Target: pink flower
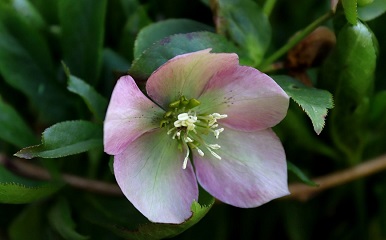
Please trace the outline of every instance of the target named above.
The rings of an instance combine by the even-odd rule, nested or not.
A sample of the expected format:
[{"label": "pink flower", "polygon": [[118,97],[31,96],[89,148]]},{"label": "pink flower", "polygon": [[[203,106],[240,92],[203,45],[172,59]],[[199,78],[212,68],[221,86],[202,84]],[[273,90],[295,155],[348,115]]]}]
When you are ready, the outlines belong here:
[{"label": "pink flower", "polygon": [[271,200],[288,194],[287,173],[285,155],[281,142],[270,128],[280,122],[286,114],[289,103],[289,97],[271,78],[253,68],[239,65],[237,54],[213,53],[208,49],[178,56],[168,61],[152,74],[146,84],[147,97],[139,90],[132,77],[128,76],[121,77],[115,87],[108,108],[104,125],[104,144],[105,152],[114,156],[114,174],[119,185],[125,195],[137,209],[151,221],[167,223],[182,223],[191,216],[191,204],[198,199],[198,183],[208,192],[218,199],[231,205],[245,208],[258,206]]}]

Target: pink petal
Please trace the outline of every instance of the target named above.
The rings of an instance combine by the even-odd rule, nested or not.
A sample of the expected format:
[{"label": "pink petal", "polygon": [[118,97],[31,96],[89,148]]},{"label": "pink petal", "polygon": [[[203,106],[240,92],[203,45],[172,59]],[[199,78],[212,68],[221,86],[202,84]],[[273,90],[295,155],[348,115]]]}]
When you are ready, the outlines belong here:
[{"label": "pink petal", "polygon": [[182,96],[184,96],[189,99],[192,98],[197,98],[201,93],[208,81],[219,71],[223,69],[233,68],[238,65],[238,57],[236,54],[220,53],[209,53],[210,49],[200,51],[181,55],[180,55],[168,61],[153,73],[148,80],[146,87],[148,95],[157,103],[166,109],[167,109],[168,104],[177,100]]},{"label": "pink petal", "polygon": [[106,153],[113,155],[121,153],[126,147],[132,141],[142,134],[155,128],[159,127],[159,118],[163,116],[164,111],[150,100],[139,90],[131,76],[123,76],[118,81],[113,91],[111,99],[108,107],[104,124],[104,149]]},{"label": "pink petal", "polygon": [[239,66],[240,67],[227,69],[220,72],[211,79],[199,100],[201,104],[196,111],[199,112],[227,114],[228,117],[219,121],[221,123],[231,128],[242,131],[251,131],[260,130],[272,127],[281,121],[286,115],[289,104],[289,97],[270,77],[251,67]]},{"label": "pink petal", "polygon": [[204,158],[197,154],[194,157],[194,163],[196,170],[197,179],[202,187],[215,197],[224,202],[239,207],[256,207],[269,201],[288,194],[287,173],[286,163],[284,150],[279,140],[272,130],[268,129],[249,133],[236,131],[229,129],[225,129],[216,143],[222,146],[220,149],[215,151],[223,158],[220,160],[215,158],[209,153],[205,152]]},{"label": "pink petal", "polygon": [[120,154],[115,156],[114,163],[114,171],[117,182],[125,195],[132,204],[145,216],[151,221],[155,222],[170,223],[182,223],[191,216],[191,206],[194,200],[198,200],[198,188],[192,165],[189,161],[186,169],[182,169],[183,161],[185,157],[185,152],[178,150],[178,142],[167,135],[165,129],[158,129],[153,132],[149,132],[142,135],[129,145],[125,151]]}]

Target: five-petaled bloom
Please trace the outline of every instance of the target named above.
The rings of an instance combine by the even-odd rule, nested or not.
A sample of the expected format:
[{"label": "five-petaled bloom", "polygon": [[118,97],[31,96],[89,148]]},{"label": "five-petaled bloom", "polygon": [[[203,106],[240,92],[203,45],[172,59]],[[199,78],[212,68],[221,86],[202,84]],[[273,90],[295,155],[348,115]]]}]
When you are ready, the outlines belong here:
[{"label": "five-petaled bloom", "polygon": [[237,54],[221,53],[211,53],[208,49],[174,57],[152,73],[146,84],[147,98],[139,89],[131,76],[124,76],[119,79],[114,89],[108,108],[104,125],[104,151],[114,156],[114,173],[117,181],[124,194],[138,210],[153,222],[174,223],[182,223],[191,216],[191,204],[198,199],[198,182],[205,190],[218,199],[228,204],[240,207],[255,207],[282,196],[288,194],[287,173],[284,150],[279,139],[270,128],[280,122],[286,114],[289,103],[289,97],[271,78],[253,68],[239,65]]}]

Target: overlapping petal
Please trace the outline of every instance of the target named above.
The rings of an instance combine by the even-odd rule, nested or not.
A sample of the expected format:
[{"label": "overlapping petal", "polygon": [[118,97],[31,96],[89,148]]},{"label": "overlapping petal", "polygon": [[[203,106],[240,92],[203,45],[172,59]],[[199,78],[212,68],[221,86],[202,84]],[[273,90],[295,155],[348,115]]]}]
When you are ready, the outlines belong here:
[{"label": "overlapping petal", "polygon": [[130,144],[125,151],[120,154],[115,156],[114,165],[114,174],[119,185],[125,195],[137,209],[149,219],[154,222],[173,223],[181,223],[192,215],[190,208],[193,201],[198,199],[198,188],[192,165],[189,161],[186,169],[182,169],[182,166],[185,154],[178,149],[178,142],[172,139],[166,133],[165,129],[158,129],[152,132],[145,133]]},{"label": "overlapping petal", "polygon": [[216,112],[229,115],[228,117],[219,121],[223,124],[231,128],[243,131],[254,131],[269,128],[280,122],[286,115],[289,103],[289,96],[268,76],[251,67],[239,66],[236,68],[225,68],[212,77],[208,83],[203,93],[199,98],[201,104],[196,111],[213,113]]},{"label": "overlapping petal", "polygon": [[124,76],[119,79],[113,91],[104,123],[104,150],[109,154],[115,155],[121,153],[127,146],[131,142],[142,134],[155,128],[159,127],[159,119],[162,115],[164,111],[145,96],[138,88],[133,79],[129,76]]},{"label": "overlapping petal", "polygon": [[279,140],[271,129],[246,133],[229,129],[225,129],[217,143],[222,147],[216,152],[223,158],[219,161],[208,153],[202,157],[197,154],[193,156],[198,181],[202,187],[215,197],[224,202],[239,207],[255,207],[265,203],[271,200],[288,194],[287,175],[287,171],[284,150]]},{"label": "overlapping petal", "polygon": [[201,94],[206,84],[215,74],[223,69],[232,69],[238,66],[238,57],[236,54],[224,53],[209,53],[211,49],[207,49],[201,51],[180,55],[170,60],[154,72],[147,81],[146,88],[148,95],[157,103],[166,109],[169,103],[179,99],[179,97],[184,96],[189,99],[192,98],[198,98]]}]

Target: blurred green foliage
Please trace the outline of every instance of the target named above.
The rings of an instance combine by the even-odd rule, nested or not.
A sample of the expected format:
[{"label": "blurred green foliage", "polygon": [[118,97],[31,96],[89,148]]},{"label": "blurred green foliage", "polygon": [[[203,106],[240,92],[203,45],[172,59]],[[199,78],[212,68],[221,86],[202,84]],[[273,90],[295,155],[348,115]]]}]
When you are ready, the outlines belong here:
[{"label": "blurred green foliage", "polygon": [[[0,213],[0,239],[20,240],[29,239],[154,239],[172,237],[179,239],[287,239],[295,240],[322,239],[386,239],[386,174],[378,174],[322,192],[305,202],[287,199],[277,200],[255,209],[239,209],[216,202],[204,193],[192,207],[194,214],[190,220],[180,225],[150,223],[122,196],[106,196],[75,188],[59,178],[62,172],[113,184],[114,177],[109,168],[109,156],[103,153],[102,138],[103,119],[109,97],[117,79],[128,72],[135,77],[140,86],[153,71],[166,61],[179,54],[210,48],[215,52],[237,52],[241,63],[257,68],[297,33],[330,11],[330,1],[238,0],[183,1],[131,0],[1,0],[0,5]],[[313,185],[310,177],[319,176],[356,165],[386,152],[386,63],[385,0],[363,1],[342,1],[324,24],[336,35],[336,43],[327,56],[301,70],[314,86],[307,86],[296,79],[286,57],[282,55],[269,70],[273,77],[293,100],[285,120],[274,128],[284,145],[289,163],[289,182],[302,182]],[[40,181],[26,176],[20,176],[11,158],[16,152],[19,157],[36,159],[30,160],[53,175],[53,180]],[[263,12],[273,6],[268,16]]]}]

